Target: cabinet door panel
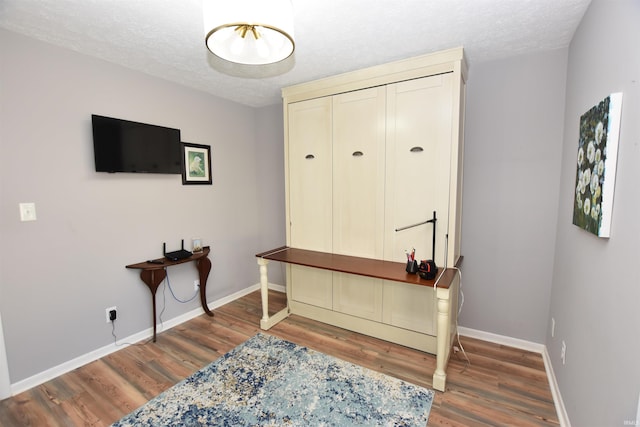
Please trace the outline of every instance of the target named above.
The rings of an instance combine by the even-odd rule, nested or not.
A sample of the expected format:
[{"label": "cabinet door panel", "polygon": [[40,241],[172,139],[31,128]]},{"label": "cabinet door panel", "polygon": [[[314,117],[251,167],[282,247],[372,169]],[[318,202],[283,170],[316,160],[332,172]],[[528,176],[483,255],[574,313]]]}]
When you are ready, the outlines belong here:
[{"label": "cabinet door panel", "polygon": [[384,229],[384,152],[385,92],[384,88],[374,88],[333,96],[333,157],[334,161],[333,180],[333,253],[382,259],[383,253]]},{"label": "cabinet door panel", "polygon": [[[417,259],[434,259],[439,267],[444,266],[445,238],[447,231],[449,207],[449,184],[452,120],[452,78],[450,73],[389,85],[387,89],[386,165],[387,169],[386,181],[385,240],[384,260],[406,262],[405,251],[415,247]],[[432,254],[432,242],[433,224],[427,224],[395,232],[396,229],[423,222],[432,218],[435,210],[437,215],[436,254]]]},{"label": "cabinet door panel", "polygon": [[430,287],[412,285],[398,282],[384,281],[383,288],[383,322],[391,325],[414,331],[431,335],[436,335],[436,302],[434,290]]},{"label": "cabinet door panel", "polygon": [[334,272],[333,303],[334,310],[342,313],[380,322],[382,319],[382,280],[361,276]]},{"label": "cabinet door panel", "polygon": [[288,174],[290,246],[304,249],[331,252],[332,248],[332,153],[331,130],[331,98],[321,98],[288,105]]},{"label": "cabinet door panel", "polygon": [[291,298],[296,301],[328,309],[332,309],[333,302],[332,281],[332,272],[327,270],[323,270],[295,265],[291,265],[291,281],[296,285],[291,288]]}]

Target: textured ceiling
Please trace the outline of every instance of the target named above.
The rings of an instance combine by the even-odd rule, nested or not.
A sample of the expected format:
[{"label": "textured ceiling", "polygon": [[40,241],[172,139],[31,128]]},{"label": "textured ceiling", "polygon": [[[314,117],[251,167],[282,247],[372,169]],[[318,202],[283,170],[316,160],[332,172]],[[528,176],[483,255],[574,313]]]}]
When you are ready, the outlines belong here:
[{"label": "textured ceiling", "polygon": [[243,66],[225,63],[209,53],[205,47],[202,21],[201,0],[0,0],[0,27],[93,56],[244,104],[257,107],[279,103],[282,87],[365,67],[459,46],[464,46],[469,64],[568,46],[590,0],[293,0],[296,52],[288,60],[270,66]]}]

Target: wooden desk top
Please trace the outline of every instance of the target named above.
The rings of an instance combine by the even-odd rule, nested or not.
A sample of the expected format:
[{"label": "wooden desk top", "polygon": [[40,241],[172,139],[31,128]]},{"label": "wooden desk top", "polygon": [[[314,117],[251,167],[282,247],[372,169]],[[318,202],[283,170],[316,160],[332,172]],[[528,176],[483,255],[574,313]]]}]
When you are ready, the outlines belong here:
[{"label": "wooden desk top", "polygon": [[195,261],[208,255],[210,251],[210,246],[204,246],[202,252],[193,253],[190,257],[175,261],[168,259],[164,257],[155,259],[154,261],[164,261],[160,264],[152,263],[146,261],[128,265],[127,264],[126,268],[133,269],[154,270],[163,269],[166,267],[179,264],[188,262]]},{"label": "wooden desk top", "polygon": [[403,263],[335,254],[292,248],[284,246],[262,253],[256,254],[256,257],[281,262],[353,274],[423,286],[433,287],[436,282],[438,288],[449,288],[456,274],[455,269],[446,269],[443,274],[441,267],[435,279],[431,280],[422,279],[418,274],[409,274],[405,270],[407,264]]}]

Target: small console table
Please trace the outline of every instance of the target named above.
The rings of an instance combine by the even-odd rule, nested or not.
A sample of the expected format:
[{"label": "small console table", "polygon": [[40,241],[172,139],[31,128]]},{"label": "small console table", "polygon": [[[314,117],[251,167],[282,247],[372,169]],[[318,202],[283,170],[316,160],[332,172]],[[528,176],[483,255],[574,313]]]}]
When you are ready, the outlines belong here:
[{"label": "small console table", "polygon": [[170,260],[166,258],[160,258],[153,260],[127,265],[126,268],[133,269],[141,269],[140,276],[142,281],[148,286],[152,296],[153,316],[153,342],[156,342],[156,292],[159,286],[166,277],[166,268],[171,266],[189,262],[194,262],[199,274],[200,286],[200,298],[202,307],[206,314],[210,316],[214,316],[213,312],[209,310],[206,300],[206,284],[211,268],[211,262],[208,257],[210,251],[210,247],[203,247],[203,251],[198,253],[193,253],[190,257],[175,261]]}]

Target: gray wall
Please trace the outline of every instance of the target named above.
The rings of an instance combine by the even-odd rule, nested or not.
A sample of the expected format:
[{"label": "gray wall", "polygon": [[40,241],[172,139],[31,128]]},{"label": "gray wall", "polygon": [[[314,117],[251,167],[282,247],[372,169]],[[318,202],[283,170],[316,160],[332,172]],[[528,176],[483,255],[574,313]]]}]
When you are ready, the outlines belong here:
[{"label": "gray wall", "polygon": [[[256,147],[258,160],[257,169],[257,175],[260,180],[257,186],[258,198],[260,205],[259,215],[260,239],[259,244],[262,251],[286,245],[285,214],[284,145],[283,106],[279,104],[258,109],[257,122],[257,133]],[[279,263],[271,262],[269,266],[268,274],[269,282],[273,284],[285,285],[284,266]],[[256,282],[259,282],[258,268],[256,264]]]},{"label": "gray wall", "polygon": [[[640,113],[640,3],[636,0],[593,0],[572,41],[569,52],[565,122],[556,248],[550,315],[557,322],[555,339],[548,333],[546,343],[567,411],[573,426],[620,426],[635,421],[640,385],[640,307],[640,280],[638,267],[640,263]],[[579,117],[612,92],[623,92],[623,101],[611,235],[609,239],[599,238],[572,225],[572,212],[575,182]],[[559,360],[562,339],[567,345],[566,365]]]},{"label": "gray wall", "polygon": [[[118,306],[117,335],[125,337],[151,328],[150,294],[136,271],[124,269],[127,264],[161,256],[162,241],[171,249],[178,249],[181,238],[201,237],[212,249],[213,268],[206,293],[210,302],[259,282],[254,254],[284,241],[283,220],[283,197],[270,198],[269,193],[283,184],[282,147],[282,114],[278,106],[257,110],[2,30],[0,34],[0,50],[2,54],[0,112],[0,287],[0,305],[12,384],[111,343],[111,327],[105,322],[105,307]],[[94,113],[182,129],[182,141],[208,145],[212,147],[213,186],[182,186],[180,175],[118,174],[94,172],[90,116]],[[181,299],[193,295],[193,280],[197,278],[192,263],[170,268],[171,283]],[[181,305],[167,291],[165,321],[200,307],[197,299]],[[37,222],[19,222],[19,202],[36,202]],[[276,229],[267,227],[267,222],[277,224]],[[159,307],[164,302],[159,290]]]},{"label": "gray wall", "polygon": [[467,89],[463,210],[462,252],[464,256],[462,288],[465,300],[460,317],[460,326],[544,344],[549,303],[558,199],[558,185],[562,140],[567,49],[554,51],[471,65]]}]

